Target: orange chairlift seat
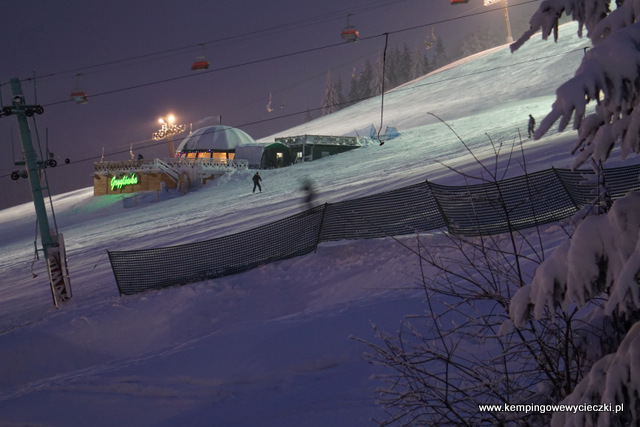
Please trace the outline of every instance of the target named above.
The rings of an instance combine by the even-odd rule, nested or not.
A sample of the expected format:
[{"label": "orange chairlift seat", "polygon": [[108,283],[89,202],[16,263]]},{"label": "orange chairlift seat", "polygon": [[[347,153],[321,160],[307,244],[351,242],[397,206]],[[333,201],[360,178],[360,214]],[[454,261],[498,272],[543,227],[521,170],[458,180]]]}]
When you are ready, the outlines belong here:
[{"label": "orange chairlift seat", "polygon": [[349,19],[350,21],[350,13],[347,17],[347,25],[344,29],[341,34],[342,39],[343,39],[350,42],[354,42],[358,40],[359,38],[359,33],[356,27],[350,24]]},{"label": "orange chairlift seat", "polygon": [[201,43],[203,53],[202,55],[197,57],[194,63],[192,64],[191,69],[193,71],[197,71],[209,69],[210,63],[206,58],[204,54],[204,43]]},{"label": "orange chairlift seat", "polygon": [[204,59],[198,59],[192,64],[191,69],[191,70],[195,71],[208,69],[210,65],[210,62],[203,58]]}]

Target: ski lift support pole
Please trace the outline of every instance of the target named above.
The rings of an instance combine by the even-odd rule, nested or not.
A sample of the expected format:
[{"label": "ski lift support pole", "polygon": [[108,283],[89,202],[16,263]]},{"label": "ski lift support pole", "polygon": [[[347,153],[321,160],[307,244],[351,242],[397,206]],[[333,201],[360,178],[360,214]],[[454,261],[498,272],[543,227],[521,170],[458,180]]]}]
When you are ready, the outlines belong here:
[{"label": "ski lift support pole", "polygon": [[13,107],[13,112],[17,117],[19,127],[24,158],[27,170],[35,207],[38,225],[41,235],[41,240],[45,257],[46,257],[49,249],[53,244],[48,218],[38,171],[39,167],[35,150],[32,141],[26,111],[30,106],[25,105],[20,80],[15,78],[11,80],[11,85],[13,97],[12,103]]},{"label": "ski lift support pole", "polygon": [[24,158],[24,162],[17,162],[17,164],[25,164],[27,171],[32,193],[44,256],[47,261],[54,305],[59,308],[59,302],[65,302],[71,298],[71,293],[66,262],[66,256],[62,236],[51,232],[49,221],[40,180],[40,169],[46,168],[46,160],[39,162],[32,141],[28,120],[34,113],[41,114],[45,110],[39,105],[26,105],[19,78],[11,78],[10,83],[13,97],[11,107],[3,107],[4,115],[15,114],[18,121]]},{"label": "ski lift support pole", "polygon": [[389,33],[384,33],[385,39],[385,45],[383,53],[382,74],[381,102],[380,117],[380,127],[377,133],[377,138],[381,147],[385,142],[380,139],[380,135],[382,130],[384,115],[384,104],[385,82],[386,76],[385,72],[386,68],[386,58],[388,45],[388,41]]}]

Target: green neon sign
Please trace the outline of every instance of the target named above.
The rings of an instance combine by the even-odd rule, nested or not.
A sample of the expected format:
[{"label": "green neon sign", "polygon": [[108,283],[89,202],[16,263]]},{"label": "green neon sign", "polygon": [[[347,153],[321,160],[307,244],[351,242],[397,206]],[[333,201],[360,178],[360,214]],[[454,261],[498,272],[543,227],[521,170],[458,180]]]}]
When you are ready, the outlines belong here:
[{"label": "green neon sign", "polygon": [[139,180],[137,175],[134,172],[129,175],[125,175],[119,178],[113,176],[110,181],[111,191],[115,189],[120,189],[124,186],[133,185],[138,184]]}]

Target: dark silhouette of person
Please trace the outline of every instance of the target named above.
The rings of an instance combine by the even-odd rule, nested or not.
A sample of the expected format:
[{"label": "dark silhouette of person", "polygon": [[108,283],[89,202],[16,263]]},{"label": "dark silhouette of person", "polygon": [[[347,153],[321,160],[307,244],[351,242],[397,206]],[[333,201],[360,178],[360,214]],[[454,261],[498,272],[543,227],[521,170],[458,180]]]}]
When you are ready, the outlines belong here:
[{"label": "dark silhouette of person", "polygon": [[301,189],[305,194],[304,202],[309,210],[313,207],[313,200],[315,199],[316,195],[313,183],[311,179],[305,178],[302,182]]},{"label": "dark silhouette of person", "polygon": [[528,128],[528,132],[529,138],[532,138],[534,134],[535,130],[535,119],[530,113],[529,117]]},{"label": "dark silhouette of person", "polygon": [[254,184],[252,192],[255,193],[256,187],[258,188],[261,193],[261,187],[260,182],[262,179],[258,172],[256,172],[252,179]]}]

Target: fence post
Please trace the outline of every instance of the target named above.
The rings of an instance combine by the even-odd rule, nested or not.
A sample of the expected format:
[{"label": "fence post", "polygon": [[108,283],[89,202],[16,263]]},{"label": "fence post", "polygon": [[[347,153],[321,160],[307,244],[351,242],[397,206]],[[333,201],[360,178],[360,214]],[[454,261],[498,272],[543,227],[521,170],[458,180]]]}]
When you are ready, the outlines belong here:
[{"label": "fence post", "polygon": [[314,253],[317,252],[317,248],[321,240],[324,223],[326,211],[328,204],[328,202],[324,202],[326,203],[322,206],[322,214],[319,227],[318,228],[318,237],[317,237],[314,249]]},{"label": "fence post", "polygon": [[558,172],[555,167],[552,166],[551,169],[560,183],[562,187],[573,204],[576,210],[576,212],[580,210],[580,208],[577,203],[574,197],[574,196],[566,185],[564,181]]},{"label": "fence post", "polygon": [[429,191],[434,199],[437,208],[446,226],[450,233],[452,233],[452,231],[449,220],[448,219],[444,212],[440,203],[436,195],[436,194],[431,186],[431,185],[427,178],[425,181]]}]

